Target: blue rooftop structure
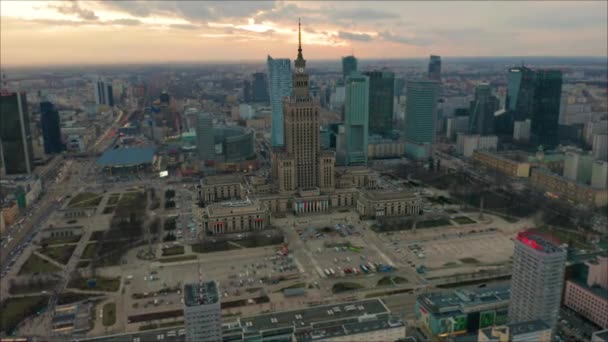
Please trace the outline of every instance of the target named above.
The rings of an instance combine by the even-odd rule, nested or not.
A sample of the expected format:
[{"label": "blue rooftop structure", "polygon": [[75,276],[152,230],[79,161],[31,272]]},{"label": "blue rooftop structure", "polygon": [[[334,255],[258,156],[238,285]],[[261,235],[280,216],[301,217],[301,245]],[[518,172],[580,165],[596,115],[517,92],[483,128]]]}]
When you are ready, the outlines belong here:
[{"label": "blue rooftop structure", "polygon": [[96,162],[97,165],[103,167],[125,167],[152,163],[154,155],[156,151],[156,147],[133,147],[131,148],[122,148],[106,150]]}]

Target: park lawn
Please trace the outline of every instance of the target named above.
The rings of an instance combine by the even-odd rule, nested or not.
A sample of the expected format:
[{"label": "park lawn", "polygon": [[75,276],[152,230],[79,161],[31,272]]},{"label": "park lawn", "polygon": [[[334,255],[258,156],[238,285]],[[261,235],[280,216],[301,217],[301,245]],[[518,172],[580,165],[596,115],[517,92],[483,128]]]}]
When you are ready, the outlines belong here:
[{"label": "park lawn", "polygon": [[101,201],[103,196],[98,194],[85,192],[86,193],[81,193],[73,197],[69,202],[68,207],[73,208],[81,208],[96,207]]},{"label": "park lawn", "polygon": [[417,222],[416,226],[417,230],[419,228],[427,228],[443,226],[449,225],[451,224],[448,220],[444,219],[434,219],[432,220],[427,220],[419,222]]},{"label": "park lawn", "polygon": [[77,245],[64,245],[62,246],[50,247],[39,249],[38,252],[45,255],[54,260],[62,264],[67,264],[73,253]]},{"label": "park lawn", "polygon": [[477,222],[473,220],[468,217],[464,216],[458,216],[453,219],[453,221],[457,222],[459,224],[472,224]]},{"label": "park lawn", "polygon": [[22,266],[18,274],[19,275],[35,273],[47,273],[58,272],[62,270],[60,268],[43,259],[35,254],[31,254],[27,260]]},{"label": "park lawn", "polygon": [[116,304],[112,302],[110,303],[106,303],[103,307],[103,325],[106,326],[111,326],[115,324],[116,320]]},{"label": "park lawn", "polygon": [[10,298],[5,301],[0,308],[1,315],[0,316],[0,331],[10,335],[21,321],[31,315],[38,313],[47,306],[48,296],[27,296],[29,297]]},{"label": "park lawn", "polygon": [[57,237],[53,237],[45,238],[40,240],[40,245],[44,245],[44,244],[48,245],[63,244],[75,243],[79,242],[79,241],[82,236],[80,235],[74,235],[76,236]]},{"label": "park lawn", "polygon": [[43,291],[51,291],[55,288],[58,283],[58,280],[52,279],[44,280],[40,279],[39,281],[30,281],[26,283],[22,284],[13,284],[9,285],[9,293],[13,295],[30,294],[37,294]]},{"label": "park lawn", "polygon": [[107,202],[107,206],[112,206],[116,205],[119,201],[120,197],[120,193],[112,193],[109,197]]},{"label": "park lawn", "polygon": [[390,276],[384,276],[377,282],[377,286],[386,286],[393,285],[393,283]]},{"label": "park lawn", "polygon": [[62,305],[69,304],[85,300],[93,297],[97,297],[99,295],[93,294],[84,293],[68,292],[64,292],[60,294],[59,294],[57,298],[57,303],[58,305]]},{"label": "park lawn", "polygon": [[97,254],[98,244],[96,243],[89,243],[85,248],[81,256],[81,259],[94,259]]},{"label": "park lawn", "polygon": [[107,278],[98,276],[95,277],[96,281],[95,287],[89,287],[88,280],[87,278],[73,278],[69,281],[68,286],[70,288],[85,290],[99,291],[110,292],[115,292],[119,290],[120,284],[120,277],[112,278]]},{"label": "park lawn", "polygon": [[364,286],[358,283],[350,282],[339,282],[334,284],[332,288],[332,292],[335,294],[353,290],[360,289],[364,288]]},{"label": "park lawn", "polygon": [[171,256],[184,254],[184,246],[172,246],[174,247],[164,248],[162,251],[162,256]]}]

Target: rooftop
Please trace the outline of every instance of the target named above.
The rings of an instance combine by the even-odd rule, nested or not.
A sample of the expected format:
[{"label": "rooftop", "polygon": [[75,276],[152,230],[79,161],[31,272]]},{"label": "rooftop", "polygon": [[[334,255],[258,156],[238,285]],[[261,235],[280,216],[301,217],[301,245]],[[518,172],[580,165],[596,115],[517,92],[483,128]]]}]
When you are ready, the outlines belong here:
[{"label": "rooftop", "polygon": [[588,284],[584,282],[576,280],[567,280],[570,282],[579,286],[583,289],[588,291],[593,294],[605,300],[606,301],[608,301],[608,289],[605,289],[599,286],[588,286]]},{"label": "rooftop", "polygon": [[390,312],[381,300],[377,299],[353,302],[327,305],[295,310],[265,314],[251,317],[245,317],[240,319],[240,323],[246,332],[261,331],[272,329],[293,327],[302,328],[319,328],[325,326],[333,326],[350,322],[358,322],[360,316],[366,316],[383,315],[388,316]]},{"label": "rooftop", "polygon": [[514,323],[508,324],[510,335],[512,339],[514,335],[518,335],[531,333],[551,329],[551,327],[545,322],[543,320],[537,319],[538,320],[527,321],[518,323]]},{"label": "rooftop", "polygon": [[517,238],[520,242],[534,249],[548,254],[553,253],[565,253],[565,250],[558,246],[544,239],[538,235],[536,235],[528,231],[518,233]]},{"label": "rooftop", "polygon": [[475,306],[493,304],[498,304],[503,302],[506,306],[510,298],[510,286],[504,285],[502,286],[490,287],[486,288],[467,290],[456,290],[448,292],[436,292],[421,295],[417,297],[417,301],[426,309],[436,315],[450,313],[457,311],[463,312],[468,311]]},{"label": "rooftop", "polygon": [[604,330],[598,331],[593,333],[593,336],[596,336],[600,338],[600,341],[608,341],[608,329],[606,329]]},{"label": "rooftop", "polygon": [[417,197],[414,193],[406,190],[395,190],[391,191],[381,190],[362,190],[361,192],[364,196],[370,200],[386,200],[409,199],[413,199]]},{"label": "rooftop", "polygon": [[240,175],[236,174],[229,174],[225,175],[221,175],[205,176],[202,180],[202,184],[205,185],[219,185],[226,184],[241,183],[242,179]]},{"label": "rooftop", "polygon": [[208,204],[206,212],[209,217],[218,216],[236,213],[240,214],[253,213],[260,212],[264,210],[259,201],[247,198],[243,200],[224,201],[226,202]]},{"label": "rooftop", "polygon": [[128,148],[109,149],[104,152],[101,157],[97,160],[96,165],[103,167],[114,167],[129,166],[152,163],[154,155],[156,151],[155,147],[134,147]]},{"label": "rooftop", "polygon": [[184,284],[184,302],[186,306],[191,307],[202,305],[214,304],[218,302],[219,298],[217,284],[213,281],[207,281],[209,282],[196,283]]}]

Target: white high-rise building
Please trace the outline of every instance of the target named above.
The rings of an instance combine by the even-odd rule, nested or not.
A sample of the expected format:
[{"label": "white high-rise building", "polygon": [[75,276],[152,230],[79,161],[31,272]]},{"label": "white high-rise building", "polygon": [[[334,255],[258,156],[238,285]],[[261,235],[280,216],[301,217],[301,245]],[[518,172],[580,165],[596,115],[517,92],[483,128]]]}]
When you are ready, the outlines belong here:
[{"label": "white high-rise building", "polygon": [[593,188],[608,189],[608,162],[601,160],[597,160],[593,162],[592,168],[591,185]]},{"label": "white high-rise building", "polygon": [[558,321],[564,279],[565,265],[567,254],[564,249],[530,232],[520,232],[515,241],[515,248],[513,258],[513,269],[511,281],[511,294],[509,306],[509,323],[516,323],[538,319],[542,320],[554,329]]},{"label": "white high-rise building", "polygon": [[457,152],[462,155],[466,157],[471,157],[476,150],[485,151],[496,151],[497,149],[498,137],[494,135],[488,135],[484,136],[475,134],[465,134],[459,133],[457,137]]},{"label": "white high-rise building", "polygon": [[292,95],[292,75],[290,61],[288,58],[274,59],[268,55],[267,60],[269,90],[269,94],[272,112],[271,143],[273,147],[284,145],[284,121],[283,104],[284,100]]},{"label": "white high-rise building", "polygon": [[523,141],[521,142],[529,141],[530,139],[531,125],[531,119],[527,119],[523,121],[514,121],[513,139],[517,141]]},{"label": "white high-rise building", "polygon": [[592,146],[593,156],[597,159],[601,160],[608,161],[608,134],[593,134],[593,142]]},{"label": "white high-rise building", "polygon": [[191,342],[213,342],[222,341],[222,320],[221,313],[220,294],[217,283],[213,281],[204,282],[184,284],[184,319],[186,334],[186,341]]},{"label": "white high-rise building", "polygon": [[451,139],[457,137],[458,133],[466,133],[468,130],[469,116],[458,116],[454,117],[447,118],[446,127],[446,138]]}]

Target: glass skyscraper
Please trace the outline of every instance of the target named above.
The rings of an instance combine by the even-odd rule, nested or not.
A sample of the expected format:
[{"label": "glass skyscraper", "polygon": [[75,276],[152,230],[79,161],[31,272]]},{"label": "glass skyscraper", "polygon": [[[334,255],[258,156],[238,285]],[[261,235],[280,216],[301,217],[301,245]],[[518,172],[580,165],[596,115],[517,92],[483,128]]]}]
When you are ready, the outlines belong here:
[{"label": "glass skyscraper", "polygon": [[552,147],[558,144],[558,134],[562,79],[562,73],[558,70],[532,70],[523,66],[509,69],[506,105],[510,121],[507,128],[512,132],[514,121],[523,121],[527,119],[531,119],[531,131],[532,141],[537,144]]},{"label": "glass skyscraper", "polygon": [[283,101],[292,95],[292,75],[291,71],[290,60],[286,58],[278,59],[274,59],[270,56],[268,56],[267,61],[269,84],[269,91],[272,114],[271,126],[271,143],[273,147],[284,145],[284,124]]},{"label": "glass skyscraper", "polygon": [[199,160],[203,161],[214,160],[215,158],[215,145],[214,134],[213,121],[211,116],[207,114],[203,113],[198,113],[197,118],[196,134],[197,138],[197,152]]},{"label": "glass skyscraper", "polygon": [[540,145],[547,147],[555,147],[559,142],[558,132],[559,124],[559,116],[561,99],[562,77],[562,72],[558,70],[537,70],[536,72],[532,122],[531,125],[531,133],[532,141]]},{"label": "glass skyscraper", "polygon": [[0,93],[0,157],[5,168],[6,174],[28,174],[32,172],[33,166],[33,153],[32,138],[30,128],[30,120],[26,96],[26,92],[6,92],[4,91]]},{"label": "glass skyscraper", "polygon": [[494,134],[494,113],[499,109],[499,101],[497,97],[492,95],[491,86],[486,83],[476,85],[475,92],[475,97],[470,106],[469,133],[473,134],[486,135]]},{"label": "glass skyscraper", "polygon": [[44,143],[44,150],[45,154],[56,154],[61,152],[64,148],[61,138],[60,121],[59,114],[53,103],[46,101],[40,103],[40,108],[41,118],[40,116],[42,134]]},{"label": "glass skyscraper", "polygon": [[98,105],[114,106],[113,92],[113,88],[111,82],[109,83],[104,80],[100,79],[95,83],[94,91],[96,103]]},{"label": "glass skyscraper", "polygon": [[436,55],[431,55],[430,58],[428,68],[428,78],[432,80],[439,81],[441,81],[441,57]]},{"label": "glass skyscraper", "polygon": [[439,95],[440,83],[433,80],[413,80],[407,82],[406,89],[406,111],[405,130],[404,134],[406,141],[406,154],[411,157],[417,159],[422,159],[431,156],[432,148],[435,137],[437,114],[437,100]]},{"label": "glass skyscraper", "polygon": [[392,128],[392,122],[394,107],[395,76],[393,72],[385,71],[373,71],[364,73],[369,79],[369,133],[385,136],[391,132]]},{"label": "glass skyscraper", "polygon": [[522,121],[528,119],[532,119],[533,104],[533,100],[535,84],[535,73],[530,69],[522,66],[520,67],[511,68],[508,73],[508,81],[506,103],[505,109],[509,111],[513,121]]},{"label": "glass skyscraper", "polygon": [[252,100],[255,102],[266,102],[269,100],[268,87],[268,83],[267,78],[265,73],[258,72],[253,74],[252,91]]},{"label": "glass skyscraper", "polygon": [[346,165],[367,165],[367,160],[368,131],[369,113],[369,87],[370,83],[368,77],[358,73],[352,73],[346,78],[345,99],[345,143]]},{"label": "glass skyscraper", "polygon": [[342,65],[343,79],[346,79],[352,72],[356,72],[358,70],[358,66],[356,57],[352,56],[348,56],[342,57]]}]

